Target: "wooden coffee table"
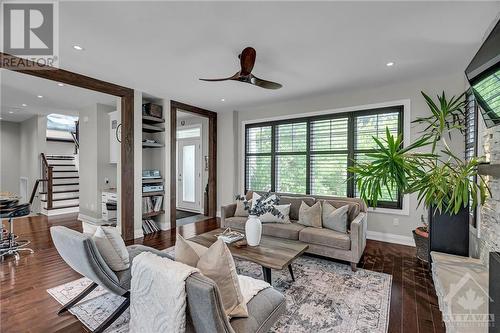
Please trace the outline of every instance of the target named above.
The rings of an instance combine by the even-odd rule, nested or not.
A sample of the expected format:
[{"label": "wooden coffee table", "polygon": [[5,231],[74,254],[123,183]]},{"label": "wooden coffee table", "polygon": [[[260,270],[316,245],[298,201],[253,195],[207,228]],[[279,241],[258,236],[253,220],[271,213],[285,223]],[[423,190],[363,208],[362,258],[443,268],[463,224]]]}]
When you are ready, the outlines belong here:
[{"label": "wooden coffee table", "polygon": [[[262,266],[264,280],[271,284],[271,269],[280,270],[288,267],[292,280],[295,281],[292,266],[293,261],[308,249],[308,245],[302,242],[267,236],[262,235],[260,244],[254,247],[250,246],[237,247],[233,244],[228,244],[229,249],[234,257],[252,262]],[[188,239],[206,247],[210,247],[218,239],[215,235],[223,232],[225,230],[220,228]]]}]

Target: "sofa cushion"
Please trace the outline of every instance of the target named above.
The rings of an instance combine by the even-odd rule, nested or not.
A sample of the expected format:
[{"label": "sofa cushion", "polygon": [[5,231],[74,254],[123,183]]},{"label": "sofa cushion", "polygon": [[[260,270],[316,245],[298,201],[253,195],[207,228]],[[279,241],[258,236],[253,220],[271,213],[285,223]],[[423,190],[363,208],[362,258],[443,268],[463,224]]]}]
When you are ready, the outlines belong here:
[{"label": "sofa cushion", "polygon": [[[283,238],[297,240],[299,239],[299,232],[306,227],[297,223],[297,221],[290,221],[293,223],[262,223],[262,234],[268,236],[278,237]],[[226,226],[243,231],[245,228],[245,224],[248,218],[240,217],[232,217],[225,219]]]},{"label": "sofa cushion", "polygon": [[284,196],[280,196],[279,199],[279,203],[280,205],[289,204],[291,205],[290,210],[290,219],[293,220],[298,220],[299,218],[299,212],[302,201],[303,201],[309,206],[313,206],[316,202],[315,198],[311,197],[298,197]]},{"label": "sofa cushion", "polygon": [[349,234],[342,233],[332,230],[324,228],[323,229],[308,227],[300,231],[299,236],[299,240],[303,242],[313,244],[336,248],[346,250],[350,250],[350,245],[351,243]]},{"label": "sofa cushion", "polygon": [[285,224],[281,223],[267,223],[262,225],[262,234],[268,236],[297,240],[299,239],[299,232],[305,227],[297,223],[289,223]]},{"label": "sofa cushion", "polygon": [[348,216],[348,220],[349,226],[352,221],[358,216],[361,210],[361,208],[359,204],[355,202],[350,201],[336,200],[324,200],[322,201],[326,201],[336,208],[339,208],[343,206],[348,205],[349,207]]}]

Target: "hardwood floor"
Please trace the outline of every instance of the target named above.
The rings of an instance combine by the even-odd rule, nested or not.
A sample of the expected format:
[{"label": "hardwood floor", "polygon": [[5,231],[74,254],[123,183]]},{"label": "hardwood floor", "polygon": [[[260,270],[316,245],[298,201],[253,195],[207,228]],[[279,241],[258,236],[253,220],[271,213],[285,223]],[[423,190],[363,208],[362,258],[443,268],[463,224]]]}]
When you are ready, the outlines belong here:
[{"label": "hardwood floor", "polygon": [[[47,218],[43,216],[18,219],[15,223],[15,229],[20,238],[31,240],[35,254],[31,255],[23,254],[18,263],[9,258],[0,264],[0,332],[85,332],[84,328],[72,314],[57,316],[56,312],[60,305],[45,291],[50,288],[80,278],[59,256],[50,238],[49,228],[54,225],[62,225],[81,231],[80,223],[76,219],[76,215]],[[388,332],[409,332],[436,333],[445,332],[437,302],[433,284],[426,267],[415,258],[414,248],[405,246],[374,241],[368,241],[364,256],[358,267],[393,275],[389,328]],[[165,231],[129,242],[151,246],[160,249],[174,246],[176,231],[186,238],[218,228],[218,219],[213,218],[204,221],[179,227],[175,230]]]}]

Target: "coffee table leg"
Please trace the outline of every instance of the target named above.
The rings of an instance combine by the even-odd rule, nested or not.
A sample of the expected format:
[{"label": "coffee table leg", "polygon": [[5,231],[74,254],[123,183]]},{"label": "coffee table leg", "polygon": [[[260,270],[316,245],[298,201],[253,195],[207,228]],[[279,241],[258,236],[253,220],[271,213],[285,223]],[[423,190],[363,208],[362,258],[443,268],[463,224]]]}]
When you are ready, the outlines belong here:
[{"label": "coffee table leg", "polygon": [[293,272],[292,265],[290,264],[289,263],[288,268],[293,282],[294,281],[295,281],[294,275]]},{"label": "coffee table leg", "polygon": [[262,267],[264,280],[267,282],[272,285],[271,270],[271,269],[266,267]]}]

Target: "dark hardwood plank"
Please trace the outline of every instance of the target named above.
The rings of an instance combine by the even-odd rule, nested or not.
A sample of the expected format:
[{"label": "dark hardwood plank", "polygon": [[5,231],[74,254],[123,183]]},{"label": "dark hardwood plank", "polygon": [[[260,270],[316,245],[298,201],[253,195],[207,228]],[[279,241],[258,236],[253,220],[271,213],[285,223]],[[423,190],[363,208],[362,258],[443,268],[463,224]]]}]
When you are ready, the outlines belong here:
[{"label": "dark hardwood plank", "polygon": [[[72,270],[59,256],[51,241],[49,228],[54,225],[63,225],[81,232],[81,223],[76,220],[76,214],[48,218],[44,216],[21,218],[15,221],[15,230],[19,237],[31,240],[31,246],[35,251],[34,255],[23,254],[17,263],[10,258],[0,264],[0,323],[2,332],[86,332],[74,315],[68,314],[57,316],[56,312],[60,306],[45,290],[77,279],[81,276]],[[415,249],[411,247],[368,240],[365,252],[358,267],[384,272],[393,276],[391,303],[388,332],[423,333],[433,332],[440,333],[445,332],[432,281],[425,265],[415,259]],[[163,250],[174,245],[177,232],[186,239],[219,228],[219,219],[211,218],[200,222],[186,225],[177,228],[148,235],[143,238],[127,241],[126,244],[142,244]]]}]

